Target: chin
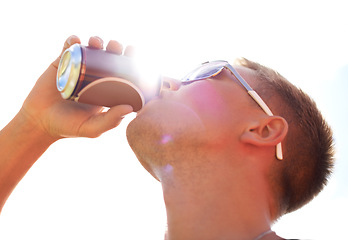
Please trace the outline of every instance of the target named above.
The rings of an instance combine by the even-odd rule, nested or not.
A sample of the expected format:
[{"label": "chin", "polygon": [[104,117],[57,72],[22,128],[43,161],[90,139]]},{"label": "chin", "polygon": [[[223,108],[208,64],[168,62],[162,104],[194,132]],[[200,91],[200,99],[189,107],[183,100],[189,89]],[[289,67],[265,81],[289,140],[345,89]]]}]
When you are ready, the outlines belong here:
[{"label": "chin", "polygon": [[178,154],[188,153],[193,149],[197,149],[197,146],[201,144],[205,134],[205,129],[198,115],[190,108],[187,105],[173,101],[163,100],[150,101],[144,107],[130,123],[127,128],[127,138],[130,146],[144,168],[152,174],[157,179],[154,169],[162,167],[168,164],[172,164],[179,159],[183,156],[178,157]]},{"label": "chin", "polygon": [[159,179],[156,175],[154,169],[156,169],[156,166],[161,165],[161,162],[157,159],[164,159],[158,156],[160,152],[157,144],[158,140],[159,131],[153,131],[151,126],[145,121],[144,121],[139,117],[137,117],[128,125],[126,133],[129,145],[133,151],[141,165],[143,166],[145,170],[151,174],[155,179],[159,181]]}]

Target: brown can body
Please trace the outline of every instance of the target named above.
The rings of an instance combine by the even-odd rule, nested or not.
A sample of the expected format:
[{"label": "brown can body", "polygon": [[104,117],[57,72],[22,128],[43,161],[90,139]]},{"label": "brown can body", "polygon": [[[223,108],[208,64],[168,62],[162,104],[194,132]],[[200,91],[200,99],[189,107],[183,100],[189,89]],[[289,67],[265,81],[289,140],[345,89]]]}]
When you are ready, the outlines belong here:
[{"label": "brown can body", "polygon": [[95,49],[76,44],[65,51],[62,56],[58,69],[57,76],[57,87],[63,98],[85,103],[110,107],[122,104],[129,104],[133,106],[134,111],[140,110],[145,103],[158,94],[160,87],[160,81],[152,87],[145,86],[144,80],[137,70],[133,60],[129,57],[110,53],[100,49]]}]

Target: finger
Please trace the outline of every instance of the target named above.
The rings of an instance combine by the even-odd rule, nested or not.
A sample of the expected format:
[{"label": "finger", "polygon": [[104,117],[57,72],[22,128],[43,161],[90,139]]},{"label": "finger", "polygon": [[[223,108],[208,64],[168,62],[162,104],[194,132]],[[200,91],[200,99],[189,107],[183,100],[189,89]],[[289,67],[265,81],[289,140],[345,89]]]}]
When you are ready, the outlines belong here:
[{"label": "finger", "polygon": [[127,46],[125,50],[124,55],[130,57],[134,57],[135,55],[135,48],[132,46]]},{"label": "finger", "polygon": [[68,48],[74,44],[78,43],[80,44],[81,42],[79,38],[80,37],[74,36],[76,35],[72,35],[65,41],[64,46],[62,52],[62,53]]},{"label": "finger", "polygon": [[103,41],[100,37],[96,36],[92,37],[89,39],[88,46],[93,48],[102,49],[103,47]]},{"label": "finger", "polygon": [[65,42],[62,50],[60,55],[59,56],[52,64],[55,68],[58,68],[58,65],[61,57],[65,50],[67,49],[74,44],[78,43],[80,44],[81,42],[79,38],[80,37],[74,36],[76,35],[71,35]]},{"label": "finger", "polygon": [[107,112],[102,112],[97,114],[93,116],[89,119],[82,125],[80,129],[79,136],[85,137],[89,137],[94,138],[99,136],[103,133],[109,130],[118,126],[124,117],[126,115],[132,112],[133,110],[132,106],[126,105],[121,105],[110,108]]},{"label": "finger", "polygon": [[106,51],[116,54],[121,55],[123,50],[123,46],[118,42],[114,40],[110,40],[106,48]]}]

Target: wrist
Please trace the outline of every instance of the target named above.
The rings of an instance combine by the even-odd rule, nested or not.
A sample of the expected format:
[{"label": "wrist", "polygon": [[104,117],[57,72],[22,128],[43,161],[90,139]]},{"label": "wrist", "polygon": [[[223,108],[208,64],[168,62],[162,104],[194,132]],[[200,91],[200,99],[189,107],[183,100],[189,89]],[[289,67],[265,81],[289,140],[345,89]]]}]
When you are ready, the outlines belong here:
[{"label": "wrist", "polygon": [[32,121],[28,120],[21,111],[0,131],[0,212],[7,199],[15,187],[31,167],[47,149],[49,146],[57,140],[46,133]]},{"label": "wrist", "polygon": [[30,133],[30,134],[33,138],[38,140],[42,143],[47,144],[48,146],[60,139],[60,137],[52,136],[47,130],[44,126],[43,123],[33,117],[22,108],[17,114],[12,121],[23,133]]}]

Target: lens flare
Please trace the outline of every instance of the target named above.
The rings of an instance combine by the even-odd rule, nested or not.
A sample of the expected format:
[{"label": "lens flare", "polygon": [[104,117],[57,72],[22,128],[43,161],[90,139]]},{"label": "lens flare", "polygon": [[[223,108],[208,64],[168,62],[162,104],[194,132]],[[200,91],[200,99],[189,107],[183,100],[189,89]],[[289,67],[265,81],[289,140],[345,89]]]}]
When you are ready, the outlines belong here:
[{"label": "lens flare", "polygon": [[173,139],[171,135],[163,135],[161,140],[160,143],[163,144],[168,144],[168,143],[173,141]]},{"label": "lens flare", "polygon": [[134,57],[134,61],[137,71],[139,74],[140,80],[138,84],[144,95],[145,101],[146,103],[155,97],[157,97],[160,91],[162,84],[161,79],[161,75],[157,65],[153,61],[148,58],[147,58],[140,56],[136,56],[138,57]]},{"label": "lens flare", "polygon": [[173,169],[172,165],[168,164],[163,167],[163,173],[164,171],[167,175],[170,174],[173,170]]}]

